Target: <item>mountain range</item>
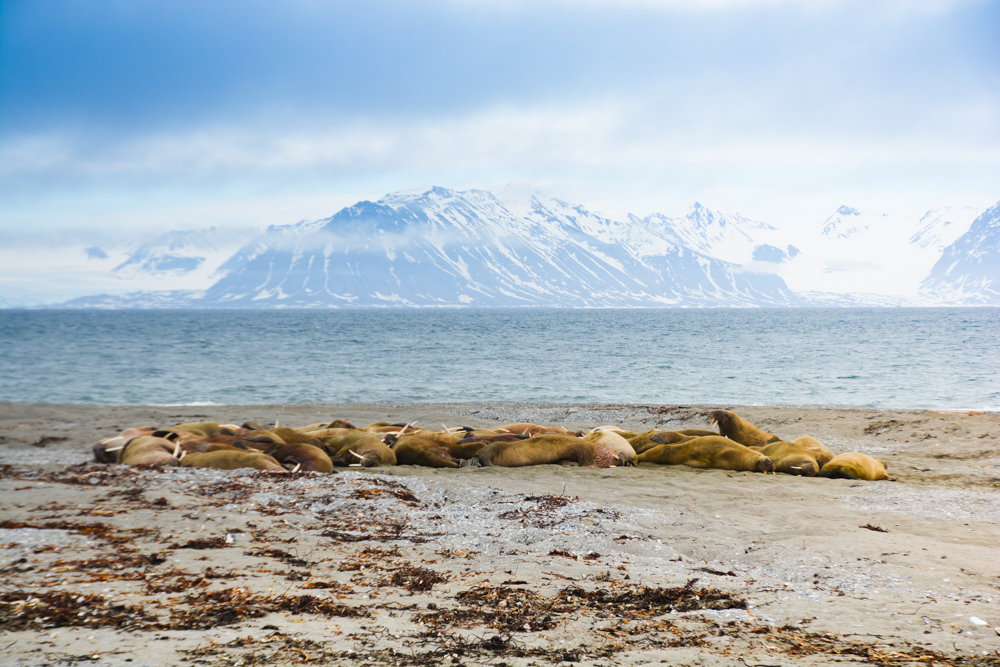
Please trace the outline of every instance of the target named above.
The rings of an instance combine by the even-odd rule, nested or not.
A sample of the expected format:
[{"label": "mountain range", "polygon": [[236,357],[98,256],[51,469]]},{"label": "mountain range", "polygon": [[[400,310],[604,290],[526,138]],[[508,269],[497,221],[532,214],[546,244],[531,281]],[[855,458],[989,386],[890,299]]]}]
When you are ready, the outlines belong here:
[{"label": "mountain range", "polygon": [[109,271],[124,283],[149,285],[152,278],[167,288],[71,299],[62,306],[80,308],[166,307],[518,307],[626,307],[970,305],[1000,305],[1000,204],[987,210],[956,207],[935,209],[911,218],[894,218],[841,206],[820,224],[786,230],[727,211],[712,210],[698,203],[682,215],[655,214],[613,219],[538,192],[511,186],[497,194],[482,190],[455,191],[437,187],[393,193],[377,201],[361,201],[325,219],[273,227],[251,236],[216,230],[169,232],[138,246],[123,257],[95,245],[84,249],[92,262],[116,263]]}]

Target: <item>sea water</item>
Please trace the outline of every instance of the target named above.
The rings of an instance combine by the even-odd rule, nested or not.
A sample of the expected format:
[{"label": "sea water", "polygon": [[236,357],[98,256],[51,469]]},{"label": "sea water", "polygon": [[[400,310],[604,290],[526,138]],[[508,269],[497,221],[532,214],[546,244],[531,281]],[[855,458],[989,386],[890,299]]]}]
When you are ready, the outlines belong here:
[{"label": "sea water", "polygon": [[266,404],[409,402],[556,402],[739,405],[801,405],[1000,410],[1000,308],[944,308],[940,309],[892,309],[432,310],[0,311],[0,401],[95,404]]}]

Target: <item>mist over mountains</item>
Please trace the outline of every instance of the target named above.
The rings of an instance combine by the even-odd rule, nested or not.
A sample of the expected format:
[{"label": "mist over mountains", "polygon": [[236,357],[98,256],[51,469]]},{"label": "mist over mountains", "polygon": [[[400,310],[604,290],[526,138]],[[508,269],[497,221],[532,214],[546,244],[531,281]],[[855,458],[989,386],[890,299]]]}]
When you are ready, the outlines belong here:
[{"label": "mist over mountains", "polygon": [[1000,305],[1000,204],[986,211],[962,207],[937,208],[912,218],[895,218],[842,206],[823,221],[789,230],[696,203],[686,214],[671,217],[660,213],[615,220],[529,189],[512,186],[497,194],[482,190],[455,191],[437,187],[393,193],[376,202],[362,201],[322,220],[272,227],[254,235],[216,230],[167,232],[124,253],[92,243],[78,252],[135,291],[74,298],[59,305],[73,308],[228,307],[249,308],[298,307],[721,307]]}]

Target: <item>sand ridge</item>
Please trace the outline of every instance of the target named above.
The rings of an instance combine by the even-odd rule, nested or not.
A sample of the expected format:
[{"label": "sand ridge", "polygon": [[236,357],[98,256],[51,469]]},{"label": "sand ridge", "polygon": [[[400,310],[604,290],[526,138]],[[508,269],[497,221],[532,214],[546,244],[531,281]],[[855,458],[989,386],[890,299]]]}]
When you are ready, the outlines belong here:
[{"label": "sand ridge", "polygon": [[[928,664],[998,664],[1000,550],[1000,415],[887,410],[725,406],[470,405],[113,407],[0,404],[0,520],[4,664],[237,664],[647,664]],[[860,450],[886,460],[894,482],[867,483],[649,465],[601,470],[554,466],[445,470],[404,466],[334,474],[270,475],[246,471],[150,470],[90,464],[90,446],[125,426],[211,419],[296,425],[327,419],[418,421],[430,427],[526,421],[584,429],[608,422],[633,429],[708,427],[707,410],[726,407],[787,438],[813,434],[835,451]]]}]

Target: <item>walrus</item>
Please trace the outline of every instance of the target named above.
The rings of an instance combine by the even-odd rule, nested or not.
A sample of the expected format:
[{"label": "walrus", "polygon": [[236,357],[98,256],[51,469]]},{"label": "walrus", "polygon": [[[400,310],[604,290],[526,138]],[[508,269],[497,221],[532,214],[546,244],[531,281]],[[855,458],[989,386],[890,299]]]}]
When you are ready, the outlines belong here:
[{"label": "walrus", "polygon": [[863,453],[848,452],[837,455],[824,465],[819,473],[819,477],[832,478],[844,478],[870,481],[889,480],[886,470],[886,465],[883,461],[875,459]]},{"label": "walrus", "polygon": [[322,447],[322,442],[318,439],[298,430],[285,427],[271,429],[270,433],[279,437],[283,440],[285,444],[294,444],[298,443],[307,444],[317,447]]},{"label": "walrus", "polygon": [[425,437],[423,431],[414,435],[405,435],[397,440],[391,447],[395,454],[397,465],[415,465],[439,468],[459,468],[462,461],[452,455],[448,447],[432,439]]},{"label": "walrus", "polygon": [[685,435],[672,431],[662,431],[654,429],[637,435],[627,440],[637,454],[640,454],[654,447],[667,444],[676,444],[690,441],[699,436]]},{"label": "walrus", "polygon": [[199,439],[197,440],[179,441],[175,443],[181,452],[194,453],[205,453],[215,451],[256,451],[245,443],[237,440],[233,442],[219,442],[209,439]]},{"label": "walrus", "polygon": [[321,447],[306,443],[289,443],[282,445],[273,445],[264,451],[266,455],[270,456],[284,466],[297,471],[307,472],[311,471],[329,473],[334,472],[334,467],[331,459]]},{"label": "walrus", "polygon": [[363,467],[372,467],[380,465],[396,465],[397,461],[395,454],[391,448],[384,444],[378,435],[358,430],[359,435],[365,436],[348,440],[332,453],[330,444],[326,444],[325,448],[330,457],[333,464],[342,466],[359,465]]},{"label": "walrus", "polygon": [[770,459],[760,453],[722,436],[703,436],[683,443],[659,445],[638,455],[638,461],[668,465],[683,465],[702,468],[716,468],[735,471],[770,472],[774,467]]},{"label": "walrus", "polygon": [[177,445],[166,439],[149,435],[132,438],[124,447],[116,452],[116,463],[131,465],[143,464],[161,466],[167,465],[174,466],[181,464],[175,454],[178,450]]},{"label": "walrus", "polygon": [[637,453],[628,441],[624,437],[613,431],[597,429],[585,435],[582,439],[607,448],[620,457],[620,461],[626,461],[631,465],[635,464]]},{"label": "walrus", "polygon": [[617,456],[608,449],[574,436],[556,435],[540,435],[516,442],[499,442],[491,444],[481,450],[473,457],[462,463],[461,467],[481,467],[492,466],[515,467],[574,462],[583,467],[602,468],[613,467],[618,461]]},{"label": "walrus", "polygon": [[803,476],[814,477],[820,470],[822,466],[809,448],[800,446],[792,442],[779,441],[754,449],[771,460],[774,466],[774,472]]},{"label": "walrus", "polygon": [[96,462],[101,463],[116,463],[118,460],[118,451],[124,448],[127,443],[134,438],[141,436],[151,435],[157,430],[157,426],[146,426],[142,427],[132,427],[122,430],[118,436],[101,439],[92,449]]},{"label": "walrus", "polygon": [[184,467],[211,468],[229,470],[244,468],[250,468],[267,471],[286,473],[287,471],[278,461],[260,452],[237,450],[223,450],[200,453],[196,452],[185,455],[179,464]]},{"label": "walrus", "polygon": [[711,418],[719,427],[719,434],[748,447],[760,447],[781,439],[777,436],[763,431],[754,425],[740,417],[734,412],[719,410],[711,413]]}]

